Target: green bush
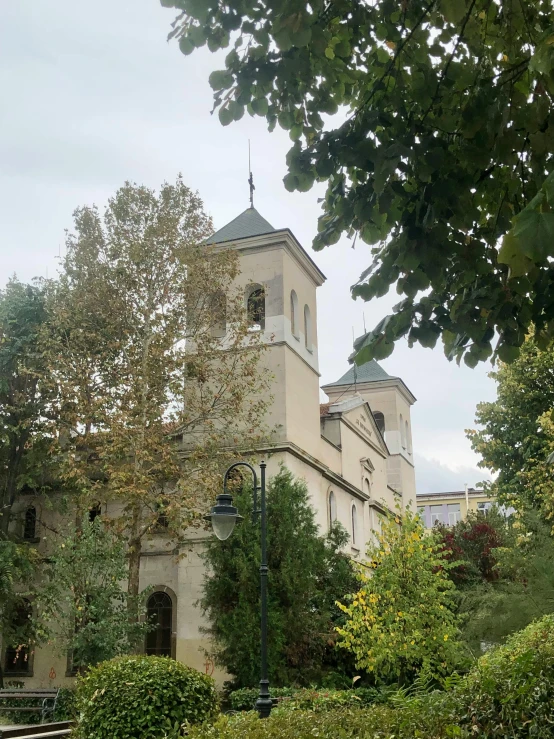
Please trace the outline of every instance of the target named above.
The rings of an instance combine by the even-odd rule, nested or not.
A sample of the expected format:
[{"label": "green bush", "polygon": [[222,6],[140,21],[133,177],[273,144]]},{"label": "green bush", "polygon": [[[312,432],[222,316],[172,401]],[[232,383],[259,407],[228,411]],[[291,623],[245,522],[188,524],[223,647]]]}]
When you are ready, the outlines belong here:
[{"label": "green bush", "polygon": [[[279,699],[279,707],[288,710],[305,710],[314,711],[329,710],[343,706],[363,707],[379,703],[385,703],[387,699],[386,691],[373,688],[361,688],[346,690],[295,688],[270,688],[271,697]],[[259,692],[257,688],[235,690],[229,694],[229,698],[232,709],[238,711],[244,711],[253,710]]]},{"label": "green bush", "polygon": [[77,683],[77,706],[79,713],[79,735],[84,739],[162,739],[170,727],[186,723],[195,724],[215,718],[218,706],[214,682],[211,678],[170,658],[147,656],[127,656],[104,662],[89,670]]},{"label": "green bush", "polygon": [[[240,688],[229,693],[229,701],[232,709],[236,711],[248,711],[253,709],[259,694],[259,688]],[[291,697],[297,692],[297,689],[288,687],[290,688],[270,688],[271,698]]]},{"label": "green bush", "polygon": [[480,737],[533,737],[540,738],[553,736],[554,730],[554,615],[548,615],[510,637],[504,645],[487,653],[481,657],[457,690],[461,702],[465,707],[462,723],[474,726]]}]

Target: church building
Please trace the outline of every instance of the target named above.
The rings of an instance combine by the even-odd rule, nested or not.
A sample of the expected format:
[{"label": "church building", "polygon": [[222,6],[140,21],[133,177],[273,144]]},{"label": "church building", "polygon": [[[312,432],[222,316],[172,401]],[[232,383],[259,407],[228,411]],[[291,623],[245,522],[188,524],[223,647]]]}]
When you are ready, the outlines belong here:
[{"label": "church building", "polygon": [[[393,514],[397,506],[415,508],[415,483],[410,414],[415,398],[401,378],[389,376],[374,360],[358,367],[345,365],[344,375],[320,388],[317,321],[317,290],[326,278],[289,229],[275,229],[251,206],[208,239],[208,243],[239,252],[241,272],[239,279],[244,290],[245,311],[253,307],[252,315],[268,346],[264,361],[273,378],[273,402],[269,422],[275,431],[267,447],[256,452],[267,463],[269,480],[283,463],[296,477],[305,479],[321,533],[325,532],[337,518],[349,532],[348,554],[360,560],[374,533],[379,531],[383,517]],[[203,616],[196,603],[201,598],[204,567],[200,554],[210,531],[195,532],[178,558],[160,537],[154,537],[142,554],[140,588],[153,587],[146,606],[149,615],[156,618],[160,627],[147,638],[147,653],[168,655],[211,675],[221,682],[226,677],[205,658],[206,638],[201,631]],[[12,676],[30,687],[60,685],[72,678],[63,659],[46,648],[39,649],[24,671]],[[328,400],[321,404],[322,391]]]}]

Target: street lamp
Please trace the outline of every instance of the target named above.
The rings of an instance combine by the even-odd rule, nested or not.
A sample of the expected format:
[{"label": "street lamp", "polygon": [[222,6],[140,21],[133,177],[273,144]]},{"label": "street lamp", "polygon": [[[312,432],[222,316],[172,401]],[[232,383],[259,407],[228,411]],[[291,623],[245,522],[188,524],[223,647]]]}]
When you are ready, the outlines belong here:
[{"label": "street lamp", "polygon": [[[258,479],[255,469],[249,463],[239,462],[232,464],[225,472],[223,483],[223,493],[217,496],[216,503],[204,518],[211,521],[214,533],[218,539],[223,540],[229,538],[237,522],[242,520],[237,509],[232,503],[232,497],[227,490],[227,483],[231,472],[235,469],[242,466],[247,467],[253,475],[253,484],[254,504],[252,513],[254,517],[260,514],[261,526],[261,556],[260,569],[261,617],[261,668],[260,691],[255,706],[260,718],[267,718],[270,714],[272,706],[272,700],[269,693],[269,685],[267,665],[267,577],[268,573],[267,554],[266,486],[265,481],[266,464],[263,460],[260,464],[260,472],[261,484],[258,488]],[[259,490],[261,494],[259,511],[257,507],[257,494]]]}]

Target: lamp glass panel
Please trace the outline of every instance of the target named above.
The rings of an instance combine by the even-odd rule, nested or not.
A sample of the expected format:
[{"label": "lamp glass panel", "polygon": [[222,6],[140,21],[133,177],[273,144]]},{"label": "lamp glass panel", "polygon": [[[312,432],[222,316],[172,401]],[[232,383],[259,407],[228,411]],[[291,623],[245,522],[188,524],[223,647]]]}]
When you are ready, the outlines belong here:
[{"label": "lamp glass panel", "polygon": [[213,530],[216,536],[220,540],[226,540],[230,536],[234,529],[236,521],[236,515],[216,514],[212,514],[211,518]]}]

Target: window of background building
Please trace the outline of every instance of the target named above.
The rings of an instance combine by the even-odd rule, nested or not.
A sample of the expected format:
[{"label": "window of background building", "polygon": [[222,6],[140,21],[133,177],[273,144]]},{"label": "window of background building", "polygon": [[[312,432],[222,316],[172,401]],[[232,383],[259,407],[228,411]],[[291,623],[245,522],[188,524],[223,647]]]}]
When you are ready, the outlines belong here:
[{"label": "window of background building", "polygon": [[454,504],[448,504],[447,508],[448,514],[448,525],[452,526],[461,521],[461,511],[459,502]]},{"label": "window of background building", "polygon": [[418,514],[424,526],[426,526],[426,519],[425,510],[426,512],[425,506],[418,506],[417,511]]},{"label": "window of background building", "polygon": [[433,526],[437,523],[444,523],[443,518],[443,509],[442,505],[430,505],[431,522],[431,526]]},{"label": "window of background building", "polygon": [[478,502],[477,506],[477,510],[485,515],[486,515],[489,510],[490,510],[492,506],[492,502]]}]

